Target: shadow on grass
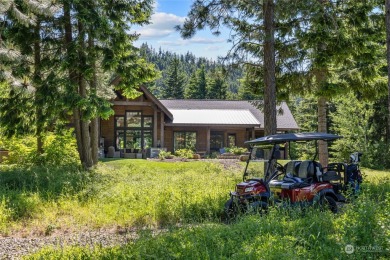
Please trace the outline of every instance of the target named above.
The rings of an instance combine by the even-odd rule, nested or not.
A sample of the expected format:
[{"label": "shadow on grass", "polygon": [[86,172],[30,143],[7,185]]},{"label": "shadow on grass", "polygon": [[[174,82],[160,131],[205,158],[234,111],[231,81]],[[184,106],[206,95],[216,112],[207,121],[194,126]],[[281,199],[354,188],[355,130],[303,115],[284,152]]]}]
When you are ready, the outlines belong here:
[{"label": "shadow on grass", "polygon": [[12,167],[0,170],[0,206],[6,204],[11,211],[14,219],[31,216],[37,210],[36,206],[46,201],[56,201],[63,196],[71,196],[81,191],[90,183],[94,181],[94,173],[82,171],[76,166],[68,165],[69,166],[53,167],[36,166],[26,167]]}]

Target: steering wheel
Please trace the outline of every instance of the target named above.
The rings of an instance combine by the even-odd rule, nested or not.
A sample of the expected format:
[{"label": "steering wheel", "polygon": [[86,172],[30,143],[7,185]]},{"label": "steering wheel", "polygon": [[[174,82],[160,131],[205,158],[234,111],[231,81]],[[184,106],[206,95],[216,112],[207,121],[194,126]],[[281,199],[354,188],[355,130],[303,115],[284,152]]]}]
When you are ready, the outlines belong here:
[{"label": "steering wheel", "polygon": [[279,163],[280,162],[275,162],[276,169],[280,172],[282,173],[286,173],[284,171],[284,166]]}]

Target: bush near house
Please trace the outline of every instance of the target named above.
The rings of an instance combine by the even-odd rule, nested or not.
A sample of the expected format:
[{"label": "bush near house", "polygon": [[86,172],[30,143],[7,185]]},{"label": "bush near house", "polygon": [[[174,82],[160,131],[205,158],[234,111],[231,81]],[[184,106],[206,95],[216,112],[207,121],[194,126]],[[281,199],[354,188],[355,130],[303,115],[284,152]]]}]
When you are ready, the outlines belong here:
[{"label": "bush near house", "polygon": [[192,159],[194,158],[194,154],[193,150],[189,149],[179,149],[175,151],[175,155],[181,158],[188,159]]},{"label": "bush near house", "polygon": [[231,153],[236,155],[240,155],[245,153],[248,152],[248,149],[243,147],[232,146],[232,147],[225,148],[225,150],[227,153]]},{"label": "bush near house", "polygon": [[167,152],[167,151],[160,150],[159,154],[158,156],[160,160],[168,159],[172,159],[174,157],[171,152]]}]

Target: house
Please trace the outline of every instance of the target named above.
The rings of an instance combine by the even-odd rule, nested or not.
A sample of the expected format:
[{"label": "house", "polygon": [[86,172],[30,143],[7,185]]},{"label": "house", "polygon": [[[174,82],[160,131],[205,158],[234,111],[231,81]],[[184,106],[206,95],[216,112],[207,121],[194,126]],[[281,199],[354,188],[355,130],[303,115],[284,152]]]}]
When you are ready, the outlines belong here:
[{"label": "house", "polygon": [[[238,146],[243,147],[245,141],[264,136],[264,115],[255,105],[249,101],[211,100],[158,100],[146,87],[140,87],[142,95],[135,99],[129,100],[117,93],[117,97],[113,102],[113,108],[115,115],[106,120],[101,120],[100,125],[101,145],[106,149],[112,145],[116,151],[139,153],[153,147],[160,147],[172,152],[182,148],[191,147],[202,153],[210,154],[215,151],[219,151],[221,147]],[[276,108],[284,112],[277,116],[277,131],[281,132],[299,130],[298,126],[286,103],[284,101]]]}]

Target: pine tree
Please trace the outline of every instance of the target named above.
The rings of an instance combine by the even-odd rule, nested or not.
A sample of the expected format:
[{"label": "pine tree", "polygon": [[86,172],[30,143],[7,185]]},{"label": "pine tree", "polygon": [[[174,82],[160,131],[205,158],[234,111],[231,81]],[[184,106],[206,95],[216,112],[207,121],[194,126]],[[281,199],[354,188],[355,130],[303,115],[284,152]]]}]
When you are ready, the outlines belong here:
[{"label": "pine tree", "polygon": [[[323,1],[299,1],[301,12],[304,19],[295,25],[294,32],[304,57],[300,64],[305,64],[305,71],[297,74],[300,81],[300,92],[306,90],[313,93],[317,96],[318,116],[318,132],[328,132],[327,117],[327,103],[333,97],[351,89],[372,95],[376,84],[374,79],[379,77],[378,70],[374,65],[378,59],[378,52],[381,48],[373,39],[373,24],[370,18],[374,6],[372,1],[347,1],[343,2]],[[320,141],[319,146],[320,164],[327,165],[328,161],[328,151],[326,142]]]},{"label": "pine tree", "polygon": [[217,70],[211,72],[208,77],[207,84],[207,98],[210,99],[226,99],[227,95],[227,85],[225,79],[225,78],[221,69],[217,69]]},{"label": "pine tree", "polygon": [[[51,1],[43,1],[39,2],[31,1],[8,1],[2,9],[3,13],[3,30],[1,33],[1,39],[13,42],[14,46],[10,48],[2,44],[4,41],[0,39],[0,44],[3,54],[8,54],[8,62],[4,63],[9,66],[3,68],[4,75],[9,75],[2,78],[9,84],[6,84],[8,94],[1,99],[0,110],[0,116],[7,120],[0,120],[4,128],[4,133],[9,136],[29,134],[34,134],[37,138],[37,150],[38,154],[43,154],[44,138],[45,133],[54,125],[58,126],[62,117],[58,116],[58,112],[63,110],[58,98],[61,94],[61,90],[57,86],[59,82],[55,80],[58,67],[53,65],[57,59],[54,54],[55,49],[53,43],[56,39],[51,32],[53,25],[54,14],[58,7]],[[10,111],[8,102],[16,102],[20,105]],[[9,53],[15,53],[14,58],[11,62]],[[30,111],[25,111],[24,107],[30,107]],[[21,122],[25,122],[22,125],[14,122]],[[19,93],[17,97],[13,95]],[[41,40],[44,36],[45,41]],[[17,51],[12,51],[16,48]]]},{"label": "pine tree", "polygon": [[197,99],[198,97],[198,91],[199,87],[198,86],[198,82],[197,73],[195,72],[190,76],[186,89],[185,94],[185,98],[188,99]]},{"label": "pine tree", "polygon": [[[284,60],[276,62],[276,54],[275,45],[283,46],[283,41],[287,46],[287,42],[292,42],[288,38],[290,31],[288,26],[282,26],[290,21],[291,17],[295,18],[298,11],[293,5],[295,1],[277,1],[270,0],[262,1],[245,1],[233,0],[229,1],[221,0],[197,0],[194,3],[183,26],[176,27],[180,31],[183,38],[191,38],[198,30],[202,30],[208,25],[214,34],[219,35],[221,26],[226,26],[234,32],[229,40],[233,42],[233,47],[225,57],[226,60],[236,64],[245,64],[248,66],[259,67],[263,70],[264,78],[264,93],[265,135],[276,133],[276,65],[283,66],[288,63],[291,54],[288,50],[283,52],[284,56],[279,52],[279,58]],[[286,14],[278,11],[284,6],[288,6]],[[278,17],[274,17],[277,9]],[[283,68],[278,71],[286,71]],[[275,34],[278,38],[276,41]],[[260,85],[256,86],[260,89]],[[295,10],[295,17],[293,14]],[[278,29],[277,33],[274,31]]]},{"label": "pine tree", "polygon": [[167,72],[166,80],[164,81],[163,98],[166,98],[183,99],[184,97],[185,75],[184,74],[180,67],[180,62],[179,60],[176,56],[171,62]]},{"label": "pine tree", "polygon": [[[110,2],[102,1],[84,1],[62,0],[57,2],[53,20],[47,19],[41,11],[44,6],[43,2],[29,1],[14,2],[2,8],[8,12],[3,18],[11,19],[12,23],[4,22],[8,25],[5,32],[1,31],[1,40],[8,36],[19,47],[22,54],[28,56],[26,61],[34,60],[34,67],[27,63],[12,74],[25,75],[25,82],[31,83],[35,90],[33,100],[33,107],[36,112],[37,132],[38,137],[49,120],[43,121],[39,119],[52,115],[59,117],[63,110],[71,111],[75,130],[80,160],[85,168],[89,168],[97,163],[98,127],[97,121],[99,117],[108,117],[112,112],[109,101],[108,79],[104,80],[108,72],[122,79],[116,88],[121,90],[125,96],[132,97],[137,94],[136,88],[141,84],[153,80],[156,76],[153,66],[140,57],[138,50],[131,44],[138,37],[128,33],[132,24],[144,24],[148,22],[152,9],[152,0],[137,1],[136,5],[131,1]],[[16,19],[24,11],[35,14],[34,20],[28,26],[22,23],[15,23]],[[62,109],[60,113],[53,105],[58,101]],[[24,42],[15,40],[22,34],[17,31],[23,32]],[[29,10],[30,2],[37,5]],[[2,40],[1,52],[5,48]]]},{"label": "pine tree", "polygon": [[74,2],[63,0],[63,7],[66,54],[66,67],[69,77],[67,86],[72,100],[70,104],[73,108],[73,117],[80,159],[85,168],[89,168],[97,163],[96,152],[97,144],[96,135],[97,129],[91,129],[92,137],[89,131],[90,127],[96,128],[98,124],[92,123],[98,117],[108,117],[112,112],[110,105],[107,100],[97,95],[96,86],[97,60],[101,64],[100,68],[104,72],[112,71],[122,79],[116,88],[121,90],[126,97],[134,97],[137,93],[135,89],[142,83],[153,80],[155,75],[153,66],[140,57],[137,49],[131,43],[137,39],[137,35],[128,35],[131,24],[144,24],[148,22],[152,8],[152,1],[148,0],[140,1],[136,5],[131,1],[112,2],[100,1],[91,2],[87,1],[81,2]]},{"label": "pine tree", "polygon": [[198,91],[198,98],[201,99],[205,99],[207,95],[207,85],[206,76],[205,67],[204,65],[199,69],[197,71]]}]

